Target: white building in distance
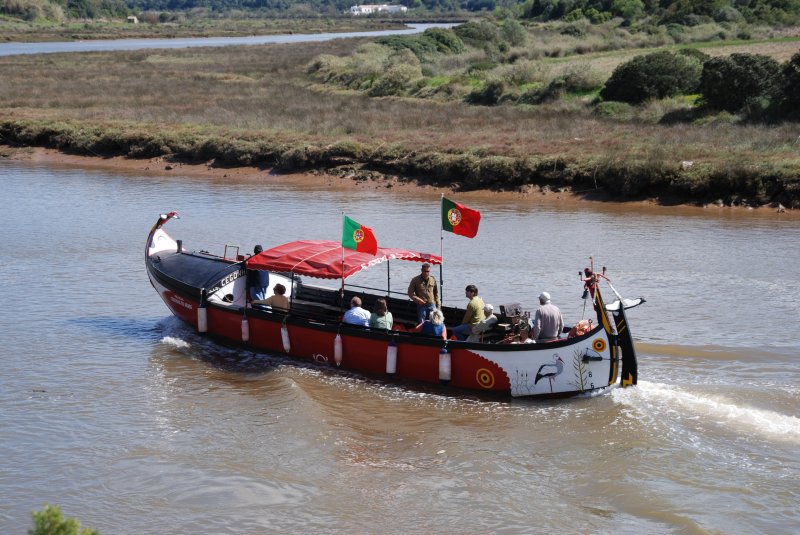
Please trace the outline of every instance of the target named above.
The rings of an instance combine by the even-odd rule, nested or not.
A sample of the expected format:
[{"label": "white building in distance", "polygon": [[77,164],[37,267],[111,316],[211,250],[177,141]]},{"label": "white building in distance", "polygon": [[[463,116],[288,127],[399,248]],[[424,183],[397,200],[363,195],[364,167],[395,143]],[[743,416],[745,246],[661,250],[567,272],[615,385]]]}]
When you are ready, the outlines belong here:
[{"label": "white building in distance", "polygon": [[365,5],[355,5],[350,8],[351,15],[368,15],[382,12],[391,14],[400,13],[404,13],[408,11],[407,6],[384,4],[369,4]]}]

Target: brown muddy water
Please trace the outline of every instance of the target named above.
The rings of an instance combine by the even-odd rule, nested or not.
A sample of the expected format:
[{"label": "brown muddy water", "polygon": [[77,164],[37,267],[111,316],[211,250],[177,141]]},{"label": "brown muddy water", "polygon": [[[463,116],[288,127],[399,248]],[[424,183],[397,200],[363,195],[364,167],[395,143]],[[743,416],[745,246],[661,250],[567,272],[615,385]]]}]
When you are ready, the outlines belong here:
[{"label": "brown muddy water", "polygon": [[[23,534],[32,524],[29,513],[48,502],[106,534],[179,533],[755,533],[788,534],[800,532],[800,408],[798,250],[800,220],[766,211],[658,209],[599,203],[544,205],[487,195],[458,198],[484,214],[478,237],[472,240],[439,233],[439,195],[434,193],[249,183],[229,186],[188,178],[51,167],[0,161],[2,246],[0,277],[5,304],[0,311],[0,533]],[[143,263],[144,239],[157,214],[174,209],[182,214],[167,230],[191,248],[221,253],[226,242],[250,249],[300,238],[340,239],[342,212],[375,230],[380,244],[438,253],[443,242],[445,303],[461,304],[465,284],[476,283],[485,300],[496,305],[516,301],[531,309],[539,292],[548,289],[570,323],[584,316],[578,272],[592,254],[625,297],[645,296],[647,303],[628,313],[640,355],[639,386],[571,400],[497,402],[387,385],[361,376],[294,364],[285,358],[215,345],[172,318],[147,280]],[[391,289],[402,290],[419,267],[395,265]],[[384,269],[363,273],[360,283],[386,287]]]}]

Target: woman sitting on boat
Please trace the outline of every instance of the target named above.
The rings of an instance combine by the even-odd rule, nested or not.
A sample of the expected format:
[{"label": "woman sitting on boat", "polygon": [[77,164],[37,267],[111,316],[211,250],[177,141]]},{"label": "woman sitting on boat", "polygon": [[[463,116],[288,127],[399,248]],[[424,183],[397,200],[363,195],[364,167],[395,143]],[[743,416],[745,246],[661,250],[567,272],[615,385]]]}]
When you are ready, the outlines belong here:
[{"label": "woman sitting on boat", "polygon": [[283,284],[277,283],[273,288],[274,294],[268,298],[262,301],[257,301],[253,304],[261,304],[269,306],[275,309],[287,311],[289,310],[289,300],[285,295],[286,289]]},{"label": "woman sitting on boat", "polygon": [[430,317],[412,329],[411,332],[420,333],[431,336],[440,337],[447,340],[447,330],[444,321],[444,316],[440,309],[435,309],[430,313]]},{"label": "woman sitting on boat", "polygon": [[380,298],[375,301],[375,311],[371,314],[369,322],[370,327],[389,330],[392,329],[393,321],[392,313],[388,311],[388,306],[386,300],[382,298]]}]

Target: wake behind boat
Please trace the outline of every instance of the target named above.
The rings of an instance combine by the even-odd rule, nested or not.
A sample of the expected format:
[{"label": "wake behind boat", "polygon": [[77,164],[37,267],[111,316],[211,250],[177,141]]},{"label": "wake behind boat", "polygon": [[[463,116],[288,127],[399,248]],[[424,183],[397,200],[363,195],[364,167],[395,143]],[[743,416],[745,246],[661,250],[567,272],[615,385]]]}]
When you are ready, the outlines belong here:
[{"label": "wake behind boat", "polygon": [[[570,396],[598,390],[620,383],[623,387],[637,383],[637,360],[625,310],[641,303],[644,299],[619,300],[606,306],[599,287],[605,276],[588,271],[584,284],[593,301],[596,319],[574,327],[569,336],[538,343],[526,343],[527,315],[517,306],[503,306],[497,322],[489,331],[462,341],[409,332],[417,322],[417,306],[406,297],[397,296],[344,284],[350,275],[391,260],[441,265],[441,256],[403,249],[377,248],[375,254],[345,249],[337,242],[318,240],[289,242],[247,257],[226,249],[222,256],[184,248],[182,241],[172,239],[162,227],[178,214],[174,212],[160,216],[148,235],[145,262],[151,283],[173,314],[202,333],[253,349],[315,362],[320,365],[351,370],[390,381],[437,384],[449,389],[517,397],[546,396]],[[380,297],[386,300],[395,320],[392,329],[379,329],[343,323],[342,316],[353,296],[360,297],[364,307],[371,310]],[[248,272],[269,271],[270,286],[279,283],[287,289],[288,310],[249,302],[248,293]],[[453,307],[442,307],[445,319],[461,318],[466,310]],[[312,283],[308,279],[341,280],[340,288]]]}]

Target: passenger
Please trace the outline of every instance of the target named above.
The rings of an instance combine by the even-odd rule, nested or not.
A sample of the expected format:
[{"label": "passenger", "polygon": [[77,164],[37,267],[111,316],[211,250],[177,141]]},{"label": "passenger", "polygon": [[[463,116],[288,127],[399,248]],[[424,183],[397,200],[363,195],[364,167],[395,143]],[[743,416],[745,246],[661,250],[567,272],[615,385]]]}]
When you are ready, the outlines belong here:
[{"label": "passenger", "polygon": [[493,312],[493,305],[487,303],[483,308],[485,319],[477,324],[471,329],[471,333],[467,339],[470,342],[476,342],[481,341],[481,335],[492,330],[499,320]]},{"label": "passenger", "polygon": [[392,313],[388,311],[386,299],[380,298],[375,301],[375,310],[371,315],[369,321],[369,326],[373,328],[378,328],[387,330],[392,329],[393,321]]},{"label": "passenger", "polygon": [[432,311],[437,308],[441,308],[441,304],[436,280],[430,273],[431,264],[425,263],[421,267],[421,273],[412,279],[408,288],[408,294],[410,298],[417,306],[417,315],[418,323],[424,322]]},{"label": "passenger", "polygon": [[344,313],[343,320],[344,323],[368,327],[370,323],[370,313],[361,307],[362,301],[358,296],[353,296],[350,303],[352,307]]},{"label": "passenger", "polygon": [[430,313],[430,317],[419,324],[411,330],[411,332],[420,333],[431,336],[440,337],[447,341],[447,330],[444,321],[444,316],[441,310],[435,309]]},{"label": "passenger", "polygon": [[531,338],[538,341],[555,339],[559,338],[563,330],[564,324],[562,315],[560,309],[550,302],[550,294],[547,292],[542,292],[539,296],[540,306],[535,313],[532,323]]},{"label": "passenger", "polygon": [[265,300],[257,303],[270,306],[274,309],[280,309],[285,311],[289,311],[289,299],[285,295],[286,289],[284,285],[277,283],[273,288],[274,294]]},{"label": "passenger", "polygon": [[472,331],[472,327],[477,325],[481,321],[485,320],[485,315],[483,310],[484,306],[484,302],[478,295],[478,288],[472,284],[465,287],[465,295],[469,300],[466,311],[461,324],[455,327],[453,332],[456,338],[461,341],[466,340]]},{"label": "passenger", "polygon": [[[247,276],[247,283],[249,290],[249,295],[252,302],[265,300],[269,284],[269,272],[261,270],[249,270]],[[263,250],[262,245],[256,245],[254,248],[254,255],[260,254]]]}]

